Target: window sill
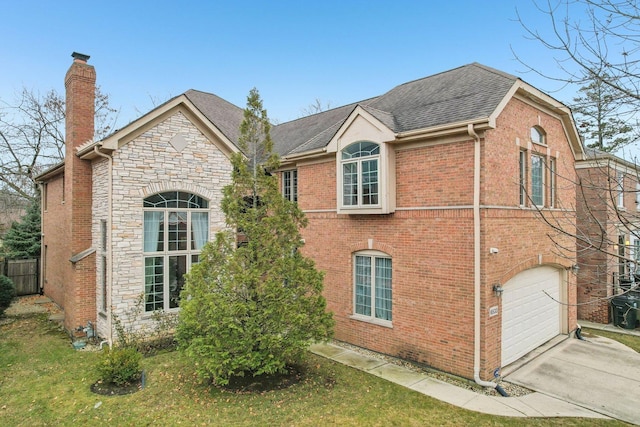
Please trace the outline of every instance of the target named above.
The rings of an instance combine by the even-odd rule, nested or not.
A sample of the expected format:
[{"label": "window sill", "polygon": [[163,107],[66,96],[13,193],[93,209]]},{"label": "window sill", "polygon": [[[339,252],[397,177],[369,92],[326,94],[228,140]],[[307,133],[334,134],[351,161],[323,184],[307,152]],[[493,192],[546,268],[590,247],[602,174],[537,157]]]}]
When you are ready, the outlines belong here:
[{"label": "window sill", "polygon": [[141,315],[141,319],[144,320],[151,320],[154,318],[154,314],[161,311],[161,312],[165,314],[169,314],[178,313],[180,309],[179,308],[171,308],[166,310],[162,309],[160,309],[153,311],[146,311]]},{"label": "window sill", "polygon": [[531,140],[531,143],[538,146],[544,147],[548,147],[548,144],[544,143],[538,142]]},{"label": "window sill", "polygon": [[393,213],[393,210],[387,209],[378,205],[377,207],[338,207],[337,212],[338,214],[355,215],[381,215]]},{"label": "window sill", "polygon": [[393,328],[392,322],[390,321],[379,319],[361,315],[355,314],[348,317],[351,319],[364,322],[374,324],[380,326],[389,328]]}]

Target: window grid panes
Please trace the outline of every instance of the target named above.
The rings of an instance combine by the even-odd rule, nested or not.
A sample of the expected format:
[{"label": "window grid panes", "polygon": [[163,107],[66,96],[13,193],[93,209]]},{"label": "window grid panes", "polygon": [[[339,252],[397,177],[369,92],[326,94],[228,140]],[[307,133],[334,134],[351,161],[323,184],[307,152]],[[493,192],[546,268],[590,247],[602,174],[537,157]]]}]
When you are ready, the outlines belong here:
[{"label": "window grid panes", "polygon": [[351,206],[352,205],[357,205],[358,201],[358,182],[357,163],[348,163],[343,165],[343,204]]},{"label": "window grid panes", "polygon": [[532,201],[534,205],[539,206],[544,206],[544,162],[542,157],[537,155],[532,155],[531,180],[532,191],[531,196]]},{"label": "window grid panes", "polygon": [[367,316],[371,316],[371,264],[370,257],[356,256],[355,289],[356,298],[355,309],[355,313]]},{"label": "window grid panes", "polygon": [[378,164],[377,160],[362,161],[362,196],[363,198],[362,203],[365,205],[376,205],[378,202]]},{"label": "window grid panes", "polygon": [[293,170],[289,171],[283,171],[283,196],[288,200],[295,202],[297,202],[297,170]]},{"label": "window grid panes", "polygon": [[355,314],[391,322],[392,318],[392,260],[388,257],[365,255],[355,255],[354,288],[354,308]]},{"label": "window grid panes", "polygon": [[375,317],[386,320],[391,321],[392,290],[391,285],[392,278],[391,259],[387,258],[375,258],[376,270],[375,281]]},{"label": "window grid panes", "polygon": [[198,262],[201,249],[208,240],[209,234],[209,223],[208,202],[199,196],[181,192],[166,192],[148,197],[144,202],[145,206],[143,230],[143,249],[145,253],[145,311],[164,310],[178,308],[180,293],[184,284],[184,276],[192,265]]},{"label": "window grid panes", "polygon": [[377,143],[363,141],[352,144],[342,150],[342,202],[343,206],[375,206],[380,203],[379,194],[380,177],[379,176],[379,163],[380,147]]},{"label": "window grid panes", "polygon": [[145,260],[145,311],[151,311],[163,309],[164,307],[164,257],[147,257]]}]

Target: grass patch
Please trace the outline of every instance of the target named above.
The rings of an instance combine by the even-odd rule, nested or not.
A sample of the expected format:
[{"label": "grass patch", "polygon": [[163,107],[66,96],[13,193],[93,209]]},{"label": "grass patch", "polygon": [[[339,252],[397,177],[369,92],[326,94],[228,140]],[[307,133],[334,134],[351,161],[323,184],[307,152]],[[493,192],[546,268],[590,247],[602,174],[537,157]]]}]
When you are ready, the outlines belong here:
[{"label": "grass patch", "polygon": [[245,426],[255,425],[318,426],[330,425],[351,426],[422,426],[427,425],[450,426],[470,425],[479,426],[571,426],[626,425],[615,421],[562,418],[544,419],[496,417],[465,410],[439,401],[373,376],[311,354],[298,379],[287,387],[269,391],[248,389],[243,387],[230,391],[199,382],[192,364],[179,352],[167,352],[143,359],[142,365],[146,373],[146,388],[132,394],[119,396],[104,396],[91,393],[90,386],[99,378],[95,369],[98,354],[86,351],[75,351],[64,333],[58,330],[41,315],[19,318],[14,322],[0,327],[0,417],[3,425],[19,426],[72,425],[222,425]]},{"label": "grass patch", "polygon": [[631,348],[637,352],[640,352],[640,337],[638,336],[626,334],[594,329],[586,328],[581,329],[585,338],[588,338],[589,335],[596,335],[611,339],[619,342]]}]

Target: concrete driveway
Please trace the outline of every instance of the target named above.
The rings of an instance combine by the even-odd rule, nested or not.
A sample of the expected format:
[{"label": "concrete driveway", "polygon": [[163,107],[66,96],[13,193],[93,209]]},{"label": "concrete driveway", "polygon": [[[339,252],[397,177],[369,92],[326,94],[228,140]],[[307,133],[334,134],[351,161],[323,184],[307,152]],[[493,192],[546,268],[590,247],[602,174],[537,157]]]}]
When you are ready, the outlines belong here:
[{"label": "concrete driveway", "polygon": [[504,380],[523,386],[541,393],[561,399],[617,419],[640,425],[640,354],[617,342],[602,337],[589,337],[586,342],[576,339],[567,339],[506,376]]}]

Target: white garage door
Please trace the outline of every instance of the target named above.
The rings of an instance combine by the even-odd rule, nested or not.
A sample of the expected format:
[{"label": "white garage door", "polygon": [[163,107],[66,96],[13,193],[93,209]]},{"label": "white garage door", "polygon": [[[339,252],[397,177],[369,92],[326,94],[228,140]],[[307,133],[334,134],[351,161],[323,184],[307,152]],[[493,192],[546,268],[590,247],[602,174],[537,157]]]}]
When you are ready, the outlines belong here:
[{"label": "white garage door", "polygon": [[502,366],[506,366],[561,333],[561,305],[556,301],[561,301],[560,294],[560,271],[554,268],[545,266],[527,270],[516,275],[503,286],[504,290],[502,297]]}]

